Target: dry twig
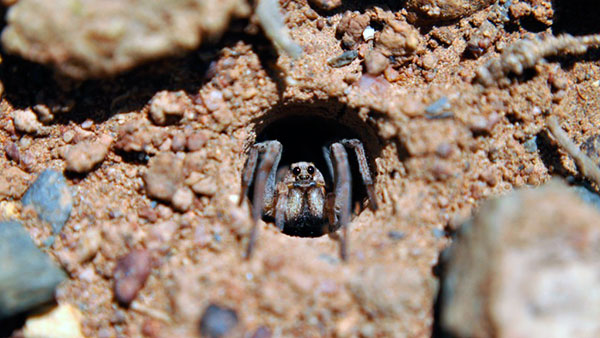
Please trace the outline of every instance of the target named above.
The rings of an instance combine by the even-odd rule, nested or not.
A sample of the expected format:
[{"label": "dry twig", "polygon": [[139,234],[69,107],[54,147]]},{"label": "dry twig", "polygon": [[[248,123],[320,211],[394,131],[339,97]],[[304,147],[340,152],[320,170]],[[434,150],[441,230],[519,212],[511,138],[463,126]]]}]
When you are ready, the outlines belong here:
[{"label": "dry twig", "polygon": [[533,40],[521,40],[516,42],[504,50],[500,56],[489,61],[483,66],[478,69],[475,80],[485,86],[491,86],[496,83],[503,84],[508,84],[506,77],[509,73],[521,75],[525,69],[533,67],[546,57],[562,54],[583,54],[591,47],[596,47],[600,46],[600,34],[575,37],[568,34],[557,36],[553,36],[543,39],[537,38]]},{"label": "dry twig", "polygon": [[275,0],[259,0],[255,13],[265,33],[274,44],[286,52],[292,58],[297,59],[302,53],[302,47],[293,41],[289,34],[289,31],[284,23],[284,18],[280,11],[279,1]]},{"label": "dry twig", "polygon": [[591,158],[581,151],[579,147],[569,138],[567,134],[560,126],[556,116],[550,116],[547,121],[548,128],[558,143],[574,160],[579,170],[584,176],[593,181],[600,187],[600,170]]}]

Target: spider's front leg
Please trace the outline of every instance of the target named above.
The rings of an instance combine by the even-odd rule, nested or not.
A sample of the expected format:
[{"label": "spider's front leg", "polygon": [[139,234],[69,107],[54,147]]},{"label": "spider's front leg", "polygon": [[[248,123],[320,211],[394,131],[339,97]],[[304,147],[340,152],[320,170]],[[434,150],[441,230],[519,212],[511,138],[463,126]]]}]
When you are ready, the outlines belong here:
[{"label": "spider's front leg", "polygon": [[348,159],[348,155],[344,147],[341,143],[333,143],[330,147],[329,155],[332,163],[334,180],[334,195],[333,210],[329,211],[333,213],[329,220],[334,219],[341,228],[343,233],[340,244],[340,256],[342,260],[347,260],[348,234],[348,229],[351,212],[351,174]]},{"label": "spider's front leg", "polygon": [[361,174],[363,182],[366,187],[368,197],[371,209],[375,211],[378,208],[374,190],[374,184],[369,168],[365,153],[364,147],[361,141],[357,139],[343,139],[338,142],[349,148],[352,148],[355,152],[359,168],[359,171]]},{"label": "spider's front leg", "polygon": [[352,180],[346,147],[353,149],[355,152],[363,182],[366,187],[371,209],[376,211],[378,207],[375,196],[373,180],[368,165],[363,145],[361,141],[357,139],[344,139],[331,145],[329,150],[323,149],[329,169],[333,176],[335,185],[333,207],[329,209],[329,220],[335,229],[341,227],[343,233],[340,244],[340,255],[342,260],[346,260],[348,251],[348,245],[349,239],[348,230],[351,214],[352,188]]},{"label": "spider's front leg", "polygon": [[[281,143],[277,141],[264,141],[253,145],[249,153],[242,177],[242,189],[240,199],[241,204],[254,177],[256,172],[256,179],[254,180],[253,203],[251,210],[253,220],[253,224],[246,252],[246,258],[250,258],[257,235],[257,224],[266,206],[270,208],[273,205],[275,197],[275,189],[277,168],[281,157],[282,149]],[[260,164],[256,169],[259,158],[260,156]]]}]

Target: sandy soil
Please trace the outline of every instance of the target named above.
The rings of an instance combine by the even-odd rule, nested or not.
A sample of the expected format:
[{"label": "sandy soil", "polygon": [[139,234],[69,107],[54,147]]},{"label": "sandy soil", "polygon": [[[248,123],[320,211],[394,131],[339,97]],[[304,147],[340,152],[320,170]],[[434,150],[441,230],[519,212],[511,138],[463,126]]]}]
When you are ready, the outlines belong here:
[{"label": "sandy soil", "polygon": [[[0,144],[17,146],[19,156],[0,156],[1,217],[21,219],[39,246],[51,232],[18,204],[21,196],[40,171],[47,168],[67,169],[69,148],[84,141],[101,145],[88,151],[105,153],[87,169],[65,171],[74,195],[72,215],[48,252],[70,275],[56,292],[57,304],[71,304],[82,313],[81,330],[86,337],[138,336],[163,337],[199,336],[201,316],[210,303],[234,310],[239,321],[232,336],[399,336],[420,337],[433,335],[434,308],[439,282],[435,272],[439,254],[451,242],[450,235],[486,199],[528,185],[538,186],[555,174],[582,180],[572,160],[555,145],[545,128],[546,117],[556,114],[575,143],[593,145],[598,135],[600,70],[596,50],[580,56],[554,56],[518,76],[510,75],[510,85],[485,87],[474,81],[477,69],[512,43],[535,34],[591,33],[585,22],[566,22],[564,16],[578,10],[575,5],[533,1],[514,1],[510,9],[495,5],[445,21],[436,18],[405,23],[412,16],[399,5],[346,3],[334,11],[324,11],[303,1],[284,2],[283,7],[292,39],[305,49],[299,60],[278,54],[253,23],[234,21],[219,41],[183,56],[149,63],[113,78],[78,82],[55,74],[51,69],[3,54],[0,77],[4,88],[0,120]],[[360,209],[351,222],[349,261],[340,262],[337,241],[332,237],[301,238],[282,235],[273,224],[261,222],[259,238],[253,257],[247,261],[243,256],[251,224],[247,202],[239,208],[240,179],[248,148],[268,130],[285,139],[290,150],[308,142],[313,145],[328,139],[313,122],[329,118],[359,136],[365,143],[375,179],[379,210],[372,212],[358,195]],[[343,49],[343,35],[335,31],[347,9],[365,13],[378,35],[394,20],[407,24],[392,32],[406,40],[398,53],[377,39],[366,41],[360,35],[351,47]],[[148,254],[149,276],[128,307],[114,299],[115,268],[119,258],[139,249]],[[38,120],[46,106],[55,116],[28,131],[15,129],[14,112],[34,107]],[[368,75],[364,58],[379,47],[387,64],[390,52],[395,61]],[[358,57],[346,66],[333,69],[327,61],[346,50],[356,50]],[[275,120],[302,115],[300,123],[268,129]],[[291,150],[288,161],[304,160]],[[410,34],[416,34],[416,46],[409,45]],[[168,183],[151,189],[153,181]],[[442,109],[431,105],[441,99]],[[17,324],[13,335],[22,334]]]}]

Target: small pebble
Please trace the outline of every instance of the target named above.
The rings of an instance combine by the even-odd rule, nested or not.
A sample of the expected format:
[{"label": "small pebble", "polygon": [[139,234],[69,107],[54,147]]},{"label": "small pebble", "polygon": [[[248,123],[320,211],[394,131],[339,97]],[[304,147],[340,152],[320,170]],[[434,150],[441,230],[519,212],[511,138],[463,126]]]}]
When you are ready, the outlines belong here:
[{"label": "small pebble", "polygon": [[4,148],[7,158],[17,163],[21,162],[20,161],[20,154],[18,146],[16,144],[12,142],[8,142],[5,146]]},{"label": "small pebble", "polygon": [[442,97],[431,104],[427,107],[425,109],[426,113],[431,116],[434,116],[439,115],[444,111],[449,109],[450,105],[447,97]]},{"label": "small pebble", "polygon": [[537,151],[537,137],[535,136],[533,136],[525,142],[524,141],[523,145],[526,151],[532,153]]},{"label": "small pebble", "polygon": [[156,222],[158,218],[158,214],[156,210],[149,206],[145,206],[140,209],[138,213],[138,216],[142,218],[147,220],[148,222],[152,223]]},{"label": "small pebble", "polygon": [[151,159],[149,163],[147,172],[143,176],[143,178],[148,196],[165,201],[170,202],[183,178],[183,161],[178,158],[173,153],[161,153]]},{"label": "small pebble", "polygon": [[87,130],[91,129],[94,123],[93,122],[91,119],[87,119],[81,124],[81,128]]},{"label": "small pebble", "polygon": [[200,321],[200,331],[203,337],[212,338],[216,338],[223,337],[234,329],[238,323],[238,317],[235,311],[231,309],[219,306],[211,303],[206,309],[203,314]]},{"label": "small pebble", "polygon": [[146,250],[134,250],[118,260],[114,273],[114,290],[116,300],[123,305],[127,305],[133,301],[145,283],[151,271],[151,258],[150,253]]},{"label": "small pebble", "polygon": [[436,155],[437,155],[442,158],[447,158],[452,154],[453,150],[453,149],[452,145],[446,142],[445,142],[443,143],[442,143],[437,147],[435,151]]},{"label": "small pebble", "polygon": [[270,329],[264,326],[259,326],[254,333],[251,338],[270,338],[272,337],[272,333]]},{"label": "small pebble", "polygon": [[373,39],[374,39],[375,31],[375,30],[373,27],[369,26],[367,26],[363,32],[362,34],[365,41],[369,41]]},{"label": "small pebble", "polygon": [[393,240],[398,240],[402,239],[406,236],[404,232],[396,230],[392,230],[388,232],[388,237]]},{"label": "small pebble", "polygon": [[41,123],[37,119],[37,117],[34,112],[30,109],[24,110],[15,110],[13,113],[13,123],[15,128],[18,132],[32,134],[36,134],[40,132],[43,127]]},{"label": "small pebble", "polygon": [[69,130],[65,132],[62,137],[64,142],[66,143],[70,143],[74,138],[75,137],[75,133],[73,130]]},{"label": "small pebble", "polygon": [[316,23],[317,29],[322,30],[325,26],[326,22],[325,19],[321,18],[319,18]]},{"label": "small pebble", "polygon": [[342,0],[309,0],[310,3],[315,6],[321,9],[326,10],[331,10],[341,6],[342,2]]},{"label": "small pebble", "polygon": [[327,61],[328,65],[334,68],[339,68],[347,65],[351,63],[358,57],[358,52],[355,50],[349,50],[351,51],[346,51],[341,54],[341,55],[334,57],[328,59]]},{"label": "small pebble", "polygon": [[171,145],[171,149],[175,152],[183,151],[185,149],[186,143],[186,136],[182,133],[175,133],[177,134],[173,135]]},{"label": "small pebble", "polygon": [[24,206],[32,206],[40,219],[49,223],[52,227],[54,235],[59,233],[69,217],[71,212],[73,200],[71,192],[62,173],[52,169],[48,169],[41,173],[36,180],[28,189],[25,193],[21,201]]},{"label": "small pebble", "polygon": [[427,70],[433,69],[436,65],[438,61],[436,56],[432,53],[431,53],[424,55],[421,60],[422,67]]},{"label": "small pebble", "polygon": [[141,333],[145,336],[143,337],[153,338],[157,338],[161,337],[161,334],[160,334],[162,326],[161,322],[155,319],[147,318],[143,323],[141,329]]},{"label": "small pebble", "polygon": [[151,100],[150,103],[149,113],[150,117],[155,124],[164,125],[172,121],[179,120],[192,105],[191,100],[184,91],[173,92],[165,91],[158,92]]},{"label": "small pebble", "polygon": [[314,20],[318,18],[318,13],[316,13],[313,9],[309,7],[305,7],[304,14],[309,20]]},{"label": "small pebble", "polygon": [[384,71],[384,76],[388,82],[395,82],[399,80],[400,78],[400,74],[398,71],[391,67],[387,67]]},{"label": "small pebble", "polygon": [[493,128],[500,120],[501,118],[499,114],[495,112],[486,117],[478,115],[473,117],[471,123],[469,127],[472,132],[481,134],[482,133],[490,133]]},{"label": "small pebble", "polygon": [[206,133],[200,132],[196,132],[194,133],[193,133],[187,137],[186,146],[188,150],[192,152],[195,151],[199,150],[204,146],[208,139],[208,135]]},{"label": "small pebble", "polygon": [[201,179],[194,183],[191,187],[194,192],[198,194],[208,196],[212,196],[216,193],[217,189],[217,186],[214,179],[210,177],[206,177],[206,178]]},{"label": "small pebble", "polygon": [[181,187],[175,192],[172,198],[172,203],[175,208],[179,210],[184,212],[188,210],[191,206],[193,202],[194,194],[190,188],[186,187]]},{"label": "small pebble", "polygon": [[389,59],[380,52],[376,50],[371,50],[365,57],[365,64],[366,72],[371,75],[376,76],[384,72],[387,67],[389,63]]},{"label": "small pebble", "polygon": [[66,170],[79,173],[85,173],[91,170],[105,159],[113,139],[109,135],[105,135],[96,141],[84,141],[68,148],[63,156],[66,162]]},{"label": "small pebble", "polygon": [[568,83],[568,80],[564,74],[559,74],[555,72],[550,74],[548,81],[551,85],[554,92],[555,91],[563,90],[567,87]]},{"label": "small pebble", "polygon": [[432,233],[436,239],[438,239],[442,238],[446,236],[446,232],[442,229],[434,228],[433,230],[432,228]]},{"label": "small pebble", "polygon": [[40,104],[33,106],[33,109],[37,115],[38,119],[42,122],[46,123],[51,122],[54,118],[54,116],[51,110],[47,105]]}]

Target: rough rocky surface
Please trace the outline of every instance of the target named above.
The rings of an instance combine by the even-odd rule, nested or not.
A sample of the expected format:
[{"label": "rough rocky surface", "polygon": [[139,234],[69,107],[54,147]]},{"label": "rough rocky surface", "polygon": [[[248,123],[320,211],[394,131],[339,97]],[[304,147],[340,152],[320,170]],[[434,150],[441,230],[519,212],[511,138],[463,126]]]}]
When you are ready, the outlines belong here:
[{"label": "rough rocky surface", "polygon": [[[501,72],[505,86],[493,80],[487,88],[475,80],[479,68],[503,59],[502,54],[523,39],[545,42],[552,35],[598,33],[597,18],[579,2],[551,1],[552,11],[547,10],[548,1],[500,1],[451,20],[411,20],[414,11],[401,2],[371,3],[344,1],[334,10],[323,10],[312,1],[279,1],[283,18],[276,20],[289,34],[288,46],[300,46],[303,52],[295,58],[273,46],[256,15],[232,21],[220,21],[222,35],[183,56],[148,63],[102,80],[75,81],[56,76],[53,68],[31,63],[1,50],[0,77],[4,90],[0,105],[0,217],[20,220],[35,242],[58,260],[70,277],[56,289],[57,303],[80,309],[82,335],[93,337],[137,336],[166,337],[198,337],[201,317],[209,303],[233,310],[237,314],[239,336],[431,336],[438,324],[434,306],[439,285],[437,269],[440,252],[454,240],[450,235],[488,198],[506,194],[520,187],[541,185],[555,175],[565,177],[574,185],[586,184],[594,191],[597,185],[584,180],[575,163],[546,130],[546,118],[554,115],[571,140],[598,160],[600,113],[598,48],[583,55],[562,54],[524,64],[523,74]],[[244,259],[251,223],[248,198],[239,203],[241,173],[250,146],[256,141],[275,137],[284,143],[283,164],[314,158],[321,172],[328,171],[320,156],[323,143],[348,135],[363,140],[380,208],[375,212],[365,208],[360,179],[355,179],[348,262],[340,262],[336,237],[301,238],[284,235],[269,222],[261,222],[253,259]],[[52,236],[49,227],[42,227],[31,207],[23,207],[19,200],[32,181],[48,167],[63,172],[73,195],[73,209],[59,236]],[[119,303],[114,294],[114,272],[120,258],[135,250],[147,250],[151,258],[150,274],[127,307]],[[69,172],[63,154],[68,147],[96,139],[105,134],[114,140],[103,161],[84,174]],[[30,9],[32,29],[50,20],[74,20],[73,26],[85,32],[80,18],[61,14],[63,2]],[[32,109],[43,128],[41,133],[23,133],[15,128],[13,111]],[[160,10],[140,20],[135,9],[127,7],[134,20],[163,34],[190,22],[155,20]],[[47,52],[79,46],[78,33],[61,40],[47,40],[51,47],[29,53],[47,57]],[[193,22],[221,19],[227,2],[202,1],[216,6],[207,14],[189,10]],[[89,69],[118,71],[99,57],[99,69],[84,63],[74,73],[89,76]],[[85,47],[137,46],[108,39],[104,45],[93,34]],[[327,61],[346,53],[354,58],[333,68]],[[23,322],[8,326],[7,336],[22,336]],[[173,102],[184,109],[183,115],[166,113]],[[153,102],[164,109],[165,123],[160,125],[161,109],[151,111]],[[136,2],[100,2],[123,8]],[[69,65],[72,59],[56,59],[55,65]],[[375,50],[388,59],[368,57]],[[101,3],[88,0],[82,10]],[[142,38],[140,50],[153,46]],[[474,2],[461,1],[471,9]]]},{"label": "rough rocky surface", "polygon": [[183,51],[195,48],[205,39],[213,39],[221,35],[232,17],[249,15],[249,7],[244,1],[236,0],[192,0],[172,2],[150,1],[139,3],[135,1],[87,1],[75,2],[63,0],[49,2],[41,0],[23,0],[11,6],[7,14],[8,23],[2,33],[2,44],[7,51],[19,54],[26,58],[37,62],[53,64],[62,72],[76,78],[83,78],[116,74],[137,64],[163,56],[175,55]]},{"label": "rough rocky surface", "polygon": [[600,281],[597,277],[600,270],[600,227],[598,221],[600,214],[596,209],[584,203],[561,182],[554,181],[538,189],[525,189],[485,203],[472,221],[461,228],[458,238],[450,248],[446,274],[442,280],[443,288],[441,313],[443,325],[451,332],[460,337],[513,337],[517,336],[558,337],[566,336],[595,337],[600,331],[600,326],[595,319],[600,315]]},{"label": "rough rocky surface", "polygon": [[68,219],[71,213],[73,201],[71,191],[63,175],[59,172],[51,168],[40,173],[36,179],[27,190],[23,196],[21,201],[24,206],[31,206],[35,211],[40,220],[47,222],[51,225],[54,234],[58,234]]},{"label": "rough rocky surface", "polygon": [[34,244],[29,234],[19,222],[0,222],[0,291],[0,320],[30,309],[54,299],[55,288],[67,277],[63,271],[54,264],[51,259]]}]

